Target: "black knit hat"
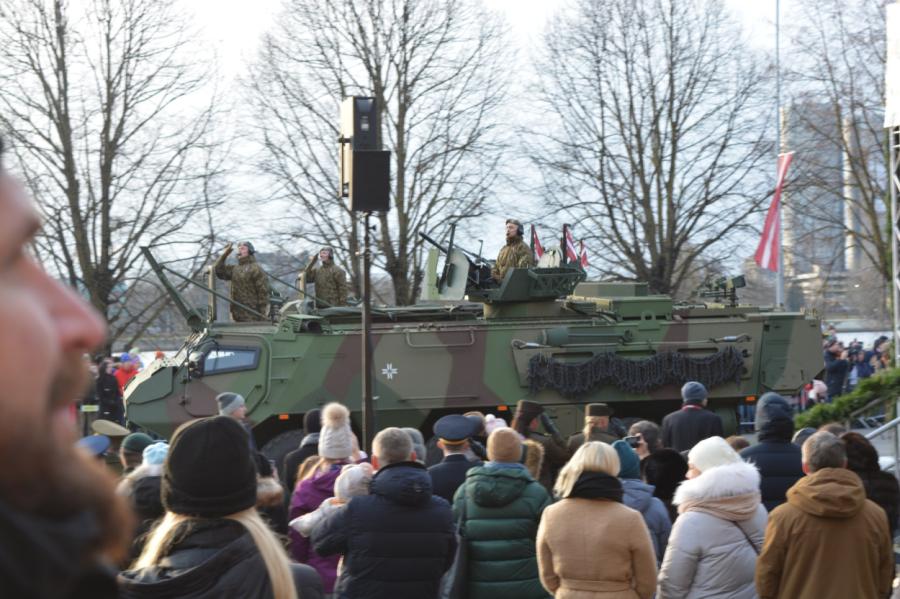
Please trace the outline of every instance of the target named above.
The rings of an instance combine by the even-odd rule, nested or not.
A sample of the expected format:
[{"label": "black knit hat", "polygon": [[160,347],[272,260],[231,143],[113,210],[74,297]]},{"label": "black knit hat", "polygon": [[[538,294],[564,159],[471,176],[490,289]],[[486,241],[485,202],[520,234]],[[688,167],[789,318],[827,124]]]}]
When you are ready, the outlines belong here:
[{"label": "black knit hat", "polygon": [[162,502],[168,511],[185,515],[209,518],[221,517],[242,511],[256,505],[257,475],[254,460],[250,453],[247,433],[239,423],[230,417],[218,416],[195,420],[181,425],[173,435],[163,471],[162,490]]},{"label": "black knit hat", "polygon": [[303,416],[304,434],[317,433],[321,432],[321,412],[319,408],[309,410]]}]

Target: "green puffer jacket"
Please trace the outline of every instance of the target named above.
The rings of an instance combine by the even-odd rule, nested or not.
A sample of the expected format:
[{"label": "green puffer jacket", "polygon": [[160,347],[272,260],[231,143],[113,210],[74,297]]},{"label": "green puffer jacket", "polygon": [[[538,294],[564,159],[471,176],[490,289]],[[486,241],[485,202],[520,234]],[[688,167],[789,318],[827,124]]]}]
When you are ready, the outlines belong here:
[{"label": "green puffer jacket", "polygon": [[486,465],[468,470],[465,483],[455,493],[453,507],[454,517],[458,519],[465,501],[465,521],[463,533],[468,545],[468,561],[469,599],[546,599],[548,595],[540,583],[536,560],[535,539],[542,512],[552,501],[542,485],[534,480],[525,468]]}]

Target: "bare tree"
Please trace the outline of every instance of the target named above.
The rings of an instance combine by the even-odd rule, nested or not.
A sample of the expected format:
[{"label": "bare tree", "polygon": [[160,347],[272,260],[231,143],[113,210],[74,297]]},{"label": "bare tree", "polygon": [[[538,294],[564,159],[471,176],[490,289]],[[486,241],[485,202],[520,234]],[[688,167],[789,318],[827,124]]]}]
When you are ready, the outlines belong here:
[{"label": "bare tree", "polygon": [[718,263],[734,254],[732,243],[741,241],[741,232],[749,229],[748,219],[766,198],[774,170],[773,123],[764,125],[770,111],[760,90],[765,77],[721,2],[710,0],[577,0],[554,19],[545,33],[540,75],[542,101],[539,106],[546,126],[537,132],[541,140],[532,156],[541,173],[550,212],[544,218],[578,224],[575,233],[587,240],[593,263],[604,276],[648,281],[656,293],[674,293],[698,271],[715,272]]},{"label": "bare tree", "polygon": [[497,115],[505,88],[503,26],[473,0],[334,0],[286,0],[278,26],[265,39],[261,56],[248,82],[260,141],[265,149],[258,165],[276,185],[272,197],[290,206],[290,235],[305,242],[334,245],[351,272],[353,283],[358,291],[359,271],[353,257],[358,250],[361,225],[338,196],[337,148],[339,103],[348,95],[374,95],[381,109],[382,134],[386,149],[392,150],[392,211],[380,216],[376,260],[391,278],[397,304],[414,303],[423,279],[423,247],[418,231],[446,230],[446,224],[479,217],[497,171],[501,141]]},{"label": "bare tree", "polygon": [[191,52],[190,35],[173,0],[99,0],[73,5],[63,0],[8,0],[0,4],[0,123],[12,140],[14,153],[45,221],[44,233],[37,239],[37,253],[48,267],[86,295],[110,323],[111,344],[128,330],[140,332],[160,307],[158,301],[131,302],[136,282],[147,274],[138,247],[149,245],[168,255],[184,254],[186,246],[199,263],[205,259],[214,235],[211,217],[226,197],[217,180],[222,171],[220,146],[210,135],[216,114],[210,102],[210,72],[197,66],[197,51]]},{"label": "bare tree", "polygon": [[[889,179],[887,136],[883,128],[885,83],[886,36],[883,0],[826,0],[801,3],[792,22],[803,24],[793,28],[786,76],[791,85],[793,104],[787,112],[787,137],[798,167],[791,209],[803,223],[797,227],[797,247],[809,249],[800,262],[819,265],[826,277],[832,270],[849,270],[880,279],[886,300],[888,294],[886,288],[891,278],[891,245],[887,204]],[[871,285],[864,292],[871,294]]]}]

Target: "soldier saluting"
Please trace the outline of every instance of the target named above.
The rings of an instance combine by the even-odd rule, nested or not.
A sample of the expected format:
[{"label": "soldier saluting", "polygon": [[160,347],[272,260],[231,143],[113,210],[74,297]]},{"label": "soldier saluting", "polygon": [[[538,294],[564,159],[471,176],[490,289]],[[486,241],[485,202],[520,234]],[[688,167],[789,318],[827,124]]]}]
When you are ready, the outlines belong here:
[{"label": "soldier saluting", "polygon": [[[222,254],[217,260],[214,268],[215,274],[219,279],[231,281],[231,296],[232,300],[249,307],[263,315],[267,315],[269,308],[269,289],[267,277],[254,257],[255,251],[252,244],[248,241],[238,242],[238,263],[234,265],[226,265],[225,261],[232,251],[232,243],[228,243]],[[233,322],[248,322],[262,320],[259,316],[233,304],[229,306]]]},{"label": "soldier saluting", "polygon": [[523,240],[524,228],[521,222],[515,219],[506,219],[506,244],[500,251],[494,266],[491,271],[491,276],[500,284],[510,268],[525,268],[534,266],[532,251]]},{"label": "soldier saluting", "polygon": [[[314,283],[317,307],[345,306],[347,302],[347,285],[345,272],[334,263],[332,248],[327,246],[322,248],[307,266],[305,270],[307,283]],[[322,262],[317,269],[315,266],[318,261]]]}]

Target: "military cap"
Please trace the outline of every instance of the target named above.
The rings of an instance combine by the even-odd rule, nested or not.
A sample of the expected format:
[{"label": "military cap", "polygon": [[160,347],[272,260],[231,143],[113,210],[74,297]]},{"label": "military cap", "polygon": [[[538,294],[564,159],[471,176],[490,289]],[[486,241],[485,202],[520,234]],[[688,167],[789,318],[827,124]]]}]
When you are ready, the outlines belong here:
[{"label": "military cap", "polygon": [[104,435],[96,434],[79,439],[76,443],[76,445],[88,451],[91,455],[99,457],[108,449],[111,443],[109,437]]},{"label": "military cap", "polygon": [[241,241],[236,245],[240,246],[242,245],[247,247],[249,255],[254,255],[255,253],[255,249],[252,243],[253,242],[248,241],[244,240],[246,241]]},{"label": "military cap", "polygon": [[524,235],[524,226],[518,219],[508,218],[505,222],[505,224],[513,224],[517,226],[517,232],[520,236]]},{"label": "military cap", "polygon": [[529,419],[533,418],[541,414],[544,410],[542,405],[533,401],[523,399],[518,401],[516,407],[516,414],[524,418]]},{"label": "military cap", "polygon": [[477,423],[472,419],[462,415],[456,414],[452,414],[444,416],[434,423],[433,430],[434,434],[447,443],[456,444],[463,442],[476,433],[477,427]]},{"label": "military cap", "polygon": [[124,450],[135,453],[142,453],[145,448],[154,442],[150,436],[141,432],[135,432],[137,433],[132,433],[125,437],[121,445]]},{"label": "military cap", "polygon": [[105,435],[109,437],[127,437],[131,432],[125,427],[115,422],[102,419],[98,419],[91,424],[93,432],[99,435]]},{"label": "military cap", "polygon": [[613,412],[611,408],[607,404],[603,403],[591,403],[586,405],[586,410],[585,415],[589,417],[606,416],[611,416]]}]

